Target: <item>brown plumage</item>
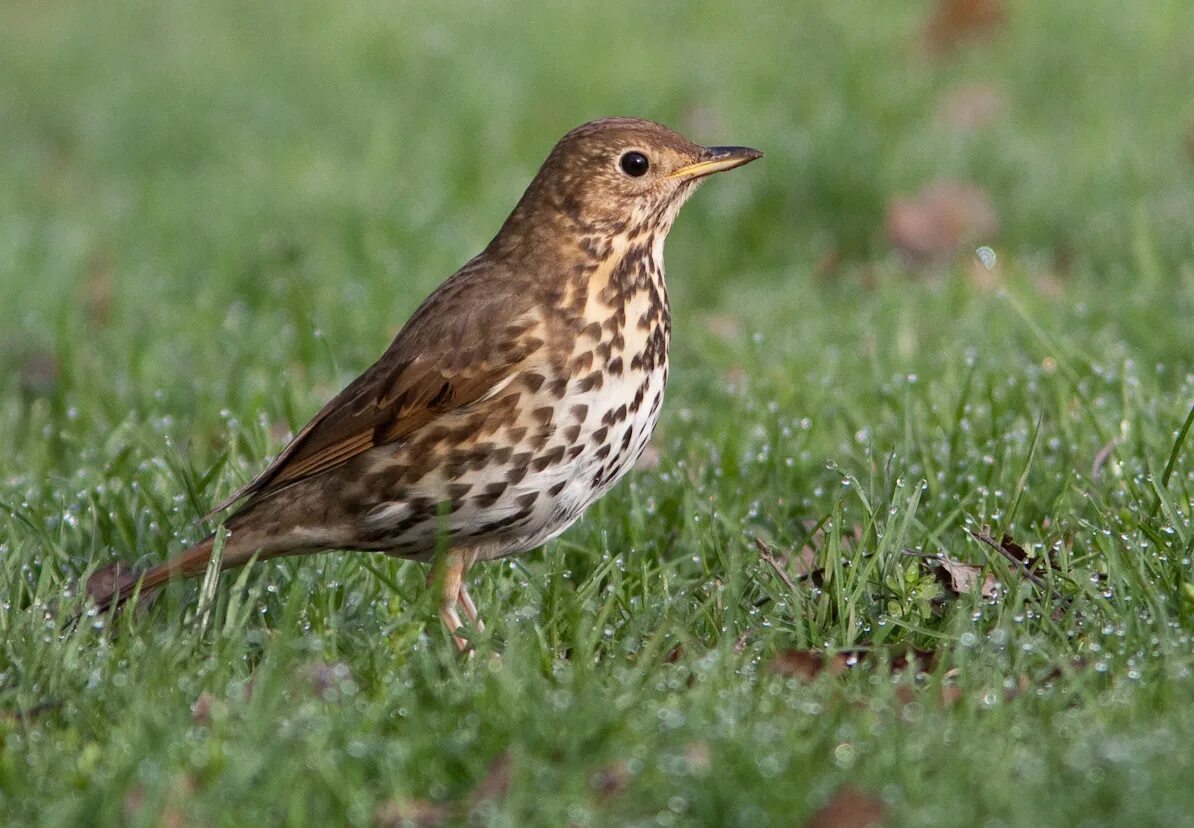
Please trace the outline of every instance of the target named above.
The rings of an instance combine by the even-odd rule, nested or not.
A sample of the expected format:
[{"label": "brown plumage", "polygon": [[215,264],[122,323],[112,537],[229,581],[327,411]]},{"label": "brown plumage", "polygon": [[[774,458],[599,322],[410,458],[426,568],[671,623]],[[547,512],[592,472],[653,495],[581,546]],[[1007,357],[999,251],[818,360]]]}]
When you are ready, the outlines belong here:
[{"label": "brown plumage", "polygon": [[[244,500],[225,525],[230,532],[220,563],[224,569],[244,564],[256,553],[261,559],[340,548],[376,551],[425,561],[446,545],[441,616],[461,647],[459,605],[477,628],[480,623],[461,577],[472,563],[532,549],[559,534],[629,469],[646,444],[658,415],[666,378],[670,323],[662,260],[663,242],[680,207],[703,176],[752,161],[762,154],[744,147],[702,148],[662,125],[640,119],[612,118],[587,123],[561,138],[492,243],[426,299],[379,360],[321,409],[261,474],[214,509],[212,515]],[[88,592],[103,607],[175,578],[202,574],[213,552],[212,537],[142,575],[88,582]]]}]

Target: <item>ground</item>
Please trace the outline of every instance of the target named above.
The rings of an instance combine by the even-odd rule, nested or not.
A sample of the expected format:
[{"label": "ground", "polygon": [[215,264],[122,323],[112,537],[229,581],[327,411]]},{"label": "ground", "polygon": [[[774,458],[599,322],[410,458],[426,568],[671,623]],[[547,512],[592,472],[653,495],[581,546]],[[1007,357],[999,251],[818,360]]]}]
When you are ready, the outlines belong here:
[{"label": "ground", "polygon": [[[417,2],[7,5],[0,56],[0,738],[0,820],[8,824],[204,824],[791,825],[1178,825],[1192,814],[1194,446],[1185,438],[1194,399],[1194,96],[1193,6],[1181,0],[1126,6],[1108,0],[633,4],[503,6]],[[655,117],[706,143],[757,145],[767,158],[706,185],[685,209],[667,245],[674,320],[673,381],[648,461],[545,551],[474,570],[472,591],[490,625],[463,659],[440,628],[418,566],[348,552],[226,573],[214,590],[176,584],[149,610],[63,629],[77,577],[119,559],[145,566],[203,535],[205,509],[255,473],[290,433],[379,352],[425,294],[488,241],[558,135],[587,118],[616,114]]]}]

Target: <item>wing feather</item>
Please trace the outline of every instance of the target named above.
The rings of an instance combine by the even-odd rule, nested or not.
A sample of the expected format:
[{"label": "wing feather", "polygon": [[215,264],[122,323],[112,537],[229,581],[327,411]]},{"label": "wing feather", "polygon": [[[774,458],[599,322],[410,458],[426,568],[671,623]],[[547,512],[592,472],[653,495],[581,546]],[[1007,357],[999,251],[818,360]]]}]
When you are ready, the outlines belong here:
[{"label": "wing feather", "polygon": [[382,357],[324,406],[259,475],[218,505],[206,517],[215,515],[245,497],[258,501],[294,483],[334,469],[375,446],[404,440],[446,413],[489,399],[512,380],[542,348],[541,316],[535,312],[530,291],[502,289],[491,268],[481,267],[476,259],[431,295],[405,325]]}]

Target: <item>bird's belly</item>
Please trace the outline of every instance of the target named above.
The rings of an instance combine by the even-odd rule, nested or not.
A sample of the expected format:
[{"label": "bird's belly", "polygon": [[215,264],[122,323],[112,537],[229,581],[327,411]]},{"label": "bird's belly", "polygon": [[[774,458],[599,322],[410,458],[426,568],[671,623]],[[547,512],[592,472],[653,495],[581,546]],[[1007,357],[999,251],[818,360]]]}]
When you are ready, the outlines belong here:
[{"label": "bird's belly", "polygon": [[495,556],[511,554],[538,546],[558,536],[580,517],[589,506],[606,493],[631,469],[644,450],[654,430],[661,406],[666,378],[662,368],[633,378],[609,383],[601,391],[565,400],[569,409],[577,405],[587,405],[591,413],[590,426],[581,430],[577,444],[583,447],[573,462],[542,474],[528,477],[528,485],[549,494],[540,504],[524,535],[509,540]]},{"label": "bird's belly", "polygon": [[[454,474],[450,461],[411,486],[378,500],[365,517],[372,533],[371,548],[385,549],[401,557],[427,559],[439,545],[475,547],[481,558],[497,558],[535,548],[559,535],[629,470],[647,445],[661,408],[667,368],[659,365],[647,371],[628,371],[619,376],[606,376],[600,388],[574,389],[549,404],[522,410],[542,425],[538,431],[528,428],[526,415],[494,434],[488,457]],[[401,450],[388,456],[387,462],[406,463]],[[551,437],[535,440],[537,434]]]}]

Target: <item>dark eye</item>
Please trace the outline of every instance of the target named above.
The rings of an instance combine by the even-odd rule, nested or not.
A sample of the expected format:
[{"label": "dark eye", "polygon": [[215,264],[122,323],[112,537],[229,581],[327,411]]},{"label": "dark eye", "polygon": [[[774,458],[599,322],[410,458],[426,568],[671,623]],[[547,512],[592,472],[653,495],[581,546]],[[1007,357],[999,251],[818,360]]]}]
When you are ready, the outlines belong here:
[{"label": "dark eye", "polygon": [[642,153],[635,151],[630,151],[621,156],[620,163],[621,169],[627,174],[633,177],[640,177],[648,171],[650,165],[647,157]]}]

